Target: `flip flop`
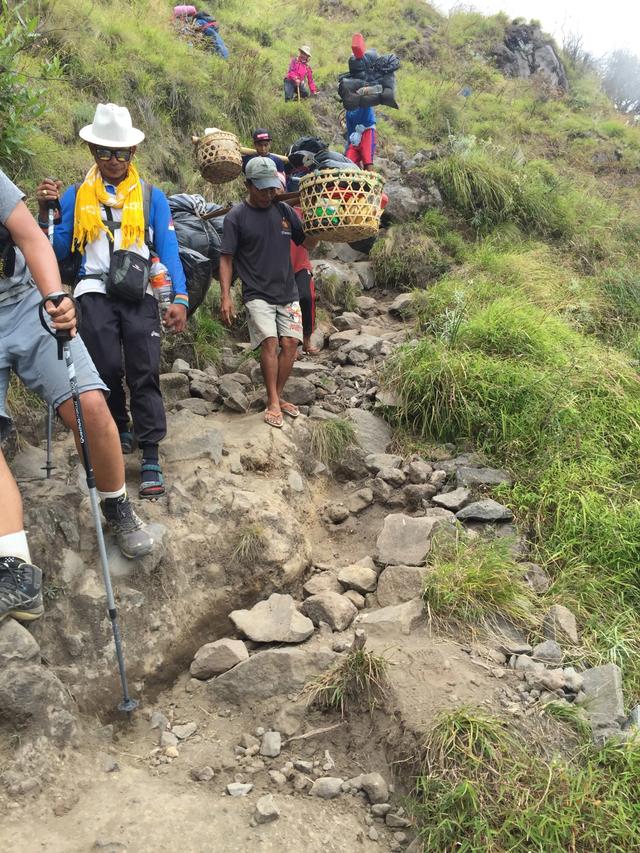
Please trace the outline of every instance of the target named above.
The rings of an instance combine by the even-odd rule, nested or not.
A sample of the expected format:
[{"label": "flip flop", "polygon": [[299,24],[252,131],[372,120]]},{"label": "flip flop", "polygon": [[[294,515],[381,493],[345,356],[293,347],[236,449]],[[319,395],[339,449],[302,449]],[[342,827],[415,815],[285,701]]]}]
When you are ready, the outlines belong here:
[{"label": "flip flop", "polygon": [[317,348],[312,347],[307,349],[303,349],[304,354],[312,356],[319,355],[321,351]]},{"label": "flip flop", "polygon": [[300,412],[298,407],[291,403],[284,401],[280,401],[280,405],[281,411],[289,416],[294,419],[300,416]]},{"label": "flip flop", "polygon": [[270,426],[280,429],[284,426],[284,420],[282,412],[274,412],[273,410],[267,409],[264,413],[264,422]]}]

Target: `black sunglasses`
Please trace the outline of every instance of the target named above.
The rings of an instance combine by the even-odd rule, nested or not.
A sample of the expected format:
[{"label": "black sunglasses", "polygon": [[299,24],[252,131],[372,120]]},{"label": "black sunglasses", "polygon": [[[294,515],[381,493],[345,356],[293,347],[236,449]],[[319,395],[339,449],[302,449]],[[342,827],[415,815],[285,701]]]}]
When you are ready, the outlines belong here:
[{"label": "black sunglasses", "polygon": [[114,149],[99,147],[94,147],[94,154],[96,158],[102,161],[109,161],[113,156],[119,162],[129,162],[131,158],[131,148],[124,148]]}]

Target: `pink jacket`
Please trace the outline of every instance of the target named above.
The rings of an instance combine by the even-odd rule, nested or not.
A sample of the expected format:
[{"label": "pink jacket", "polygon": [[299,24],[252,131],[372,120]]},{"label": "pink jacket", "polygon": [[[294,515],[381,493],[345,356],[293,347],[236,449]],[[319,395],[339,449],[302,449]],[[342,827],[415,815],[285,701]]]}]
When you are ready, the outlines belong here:
[{"label": "pink jacket", "polygon": [[301,61],[295,56],[291,61],[285,80],[286,79],[292,80],[295,83],[299,83],[307,80],[310,92],[314,94],[317,90],[317,86],[313,80],[312,71],[310,65]]}]

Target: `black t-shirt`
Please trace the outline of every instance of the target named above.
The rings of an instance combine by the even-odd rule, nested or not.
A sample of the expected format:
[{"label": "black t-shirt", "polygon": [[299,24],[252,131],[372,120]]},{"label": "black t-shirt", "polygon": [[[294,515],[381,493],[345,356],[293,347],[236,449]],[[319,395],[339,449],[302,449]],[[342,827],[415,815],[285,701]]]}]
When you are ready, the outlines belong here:
[{"label": "black t-shirt", "polygon": [[254,208],[245,201],[232,209],[225,217],[221,254],[233,255],[236,272],[241,279],[243,302],[260,299],[275,305],[285,305],[299,299],[290,255],[291,240],[300,246],[305,239],[302,223],[290,206],[283,202],[274,201],[268,208]]}]

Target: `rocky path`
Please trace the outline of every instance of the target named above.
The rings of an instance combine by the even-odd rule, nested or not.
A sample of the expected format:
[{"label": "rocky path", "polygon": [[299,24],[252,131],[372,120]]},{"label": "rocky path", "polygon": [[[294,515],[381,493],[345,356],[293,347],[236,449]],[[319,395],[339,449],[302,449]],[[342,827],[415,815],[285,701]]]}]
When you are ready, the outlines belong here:
[{"label": "rocky path", "polygon": [[[304,415],[278,432],[262,424],[258,366],[241,345],[225,351],[220,369],[198,370],[179,360],[162,381],[170,413],[169,435],[163,447],[169,491],[166,499],[143,507],[159,543],[156,553],[136,564],[122,559],[109,544],[133,688],[143,704],[130,723],[113,712],[119,693],[87,499],[79,485],[78,461],[68,438],[56,444],[56,477],[42,481],[42,450],[26,447],[12,462],[24,493],[33,554],[47,571],[47,616],[29,630],[9,620],[0,627],[0,848],[27,852],[134,851],[286,851],[419,850],[404,804],[407,760],[414,760],[425,731],[440,711],[468,704],[551,728],[539,705],[544,697],[585,704],[605,735],[619,730],[624,717],[617,667],[598,667],[582,674],[562,665],[566,650],[579,644],[572,613],[553,607],[545,622],[546,642],[534,648],[514,628],[499,621],[484,627],[482,643],[454,634],[434,635],[420,598],[427,555],[436,536],[510,536],[523,575],[538,594],[549,587],[544,571],[526,561],[526,545],[513,525],[510,510],[485,496],[486,488],[509,479],[507,473],[489,468],[474,454],[436,460],[393,454],[390,430],[376,410],[394,399],[379,386],[378,368],[412,329],[404,320],[408,297],[390,298],[372,291],[357,297],[353,311],[334,311],[319,333],[326,345],[320,358],[297,362],[286,395],[300,406]],[[302,687],[345,658],[357,631],[363,631],[368,649],[389,661],[387,693],[379,707],[341,714],[307,706]],[[309,450],[312,423],[340,417],[353,423],[357,441],[329,471]],[[333,257],[316,263],[317,278],[370,281],[368,260]],[[134,489],[138,464],[132,458],[128,472]]]}]

